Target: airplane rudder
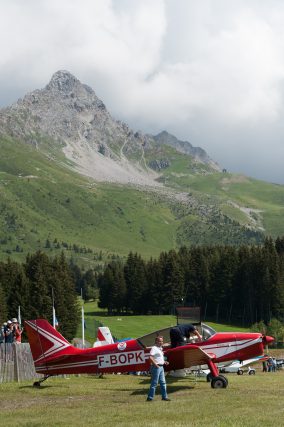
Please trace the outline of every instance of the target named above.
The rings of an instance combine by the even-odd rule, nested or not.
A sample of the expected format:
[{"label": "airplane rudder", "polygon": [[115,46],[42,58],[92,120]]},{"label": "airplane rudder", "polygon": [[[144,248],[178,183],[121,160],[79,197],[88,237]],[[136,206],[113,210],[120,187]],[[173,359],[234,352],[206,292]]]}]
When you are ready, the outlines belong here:
[{"label": "airplane rudder", "polygon": [[57,350],[69,346],[70,344],[63,336],[44,319],[37,319],[35,320],[30,320],[25,322],[28,338],[32,353],[34,361],[40,360],[46,354],[51,354],[52,349]]}]

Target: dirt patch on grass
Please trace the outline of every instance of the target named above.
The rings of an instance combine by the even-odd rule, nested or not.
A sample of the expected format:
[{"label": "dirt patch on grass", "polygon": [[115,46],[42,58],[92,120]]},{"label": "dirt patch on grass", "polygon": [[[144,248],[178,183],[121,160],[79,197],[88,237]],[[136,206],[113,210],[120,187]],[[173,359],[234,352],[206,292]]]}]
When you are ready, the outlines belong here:
[{"label": "dirt patch on grass", "polygon": [[25,396],[22,400],[12,400],[7,399],[2,401],[1,408],[4,410],[10,410],[12,411],[18,409],[22,409],[34,406],[52,406],[53,408],[62,406],[66,406],[67,404],[80,402],[85,401],[94,401],[98,399],[93,396],[89,396],[83,395],[85,396],[66,396],[62,397],[58,396],[37,396],[33,397],[29,396]]}]

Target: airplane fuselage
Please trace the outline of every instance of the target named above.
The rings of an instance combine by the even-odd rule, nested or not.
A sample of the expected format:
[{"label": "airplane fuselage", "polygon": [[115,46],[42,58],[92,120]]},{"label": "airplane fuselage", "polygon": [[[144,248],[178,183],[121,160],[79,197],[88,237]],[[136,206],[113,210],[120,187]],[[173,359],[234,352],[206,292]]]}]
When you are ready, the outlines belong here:
[{"label": "airplane fuselage", "polygon": [[[64,373],[68,374],[91,373],[97,373],[149,371],[149,358],[150,348],[145,348],[135,339],[107,345],[102,347],[86,349],[77,349],[71,346],[66,345],[60,350],[35,362],[36,372],[48,375],[55,375]],[[181,369],[190,367],[191,362],[187,362],[184,352],[192,347],[199,347],[205,352],[212,356],[215,363],[224,362],[234,360],[245,360],[257,356],[262,355],[264,351],[263,338],[261,334],[257,333],[244,334],[220,333],[216,333],[213,337],[204,342],[182,345],[183,352],[181,353],[181,348],[171,349],[167,349],[163,352],[170,363],[165,369],[170,370]],[[65,353],[68,349],[68,355]]]},{"label": "airplane fuselage", "polygon": [[[150,354],[152,342],[156,336],[161,335],[161,330],[137,339],[131,339],[120,342],[103,345],[87,349],[78,349],[73,346],[43,318],[25,322],[36,372],[44,375],[43,379],[34,383],[35,387],[50,376],[64,374],[82,374],[123,373],[150,370]],[[205,364],[209,367],[211,378],[211,387],[216,388],[227,388],[228,380],[220,374],[216,364],[236,360],[244,360],[263,355],[265,346],[273,341],[273,337],[266,337],[259,333],[216,333],[212,328],[202,324],[204,333],[204,341],[190,343],[174,348],[167,346],[164,350],[164,355],[168,362],[164,370],[177,370]],[[171,328],[165,328],[164,333]]]}]

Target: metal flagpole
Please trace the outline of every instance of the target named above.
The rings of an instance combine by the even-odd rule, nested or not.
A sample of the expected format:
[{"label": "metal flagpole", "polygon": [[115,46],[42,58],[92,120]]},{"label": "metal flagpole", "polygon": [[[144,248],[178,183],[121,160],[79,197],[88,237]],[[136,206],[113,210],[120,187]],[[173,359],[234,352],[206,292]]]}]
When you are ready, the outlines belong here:
[{"label": "metal flagpole", "polygon": [[85,347],[85,329],[84,312],[84,302],[82,294],[82,289],[81,287],[81,291],[82,307],[82,345],[84,349]]},{"label": "metal flagpole", "polygon": [[18,306],[18,322],[21,329],[21,322],[22,324],[21,319],[21,313],[20,306]]},{"label": "metal flagpole", "polygon": [[85,338],[84,325],[85,321],[84,323],[84,307],[82,304],[82,345],[84,349],[85,347]]}]

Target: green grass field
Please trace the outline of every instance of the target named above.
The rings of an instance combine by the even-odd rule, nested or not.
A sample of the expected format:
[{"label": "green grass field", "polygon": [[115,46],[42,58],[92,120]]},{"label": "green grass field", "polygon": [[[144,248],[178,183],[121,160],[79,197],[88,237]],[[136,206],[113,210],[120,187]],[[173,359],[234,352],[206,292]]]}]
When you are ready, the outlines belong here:
[{"label": "green grass field", "polygon": [[263,374],[258,368],[256,376],[228,374],[229,385],[227,389],[213,389],[203,378],[189,377],[181,379],[167,378],[168,392],[171,402],[162,402],[158,387],[156,398],[153,402],[147,403],[146,399],[150,381],[150,377],[144,377],[125,375],[108,375],[101,379],[96,376],[86,376],[48,379],[39,389],[32,387],[31,383],[16,383],[2,384],[0,389],[1,403],[0,425],[4,427],[20,427],[109,426],[207,426],[217,427],[240,426],[255,426],[274,427],[283,425],[284,371]]},{"label": "green grass field", "polygon": [[[85,303],[84,307],[86,327],[85,332],[85,337],[92,345],[96,337],[96,333],[95,320],[100,322],[104,325],[109,327],[114,336],[119,339],[130,337],[135,338],[139,337],[156,330],[176,325],[176,317],[169,315],[125,316],[118,315],[112,316],[108,316],[105,310],[102,310],[97,307],[97,301]],[[204,322],[216,330],[225,332],[236,331],[247,331],[247,329],[230,325],[225,325],[208,322]],[[81,338],[82,334],[81,325],[80,325],[77,332],[77,336]]]}]

